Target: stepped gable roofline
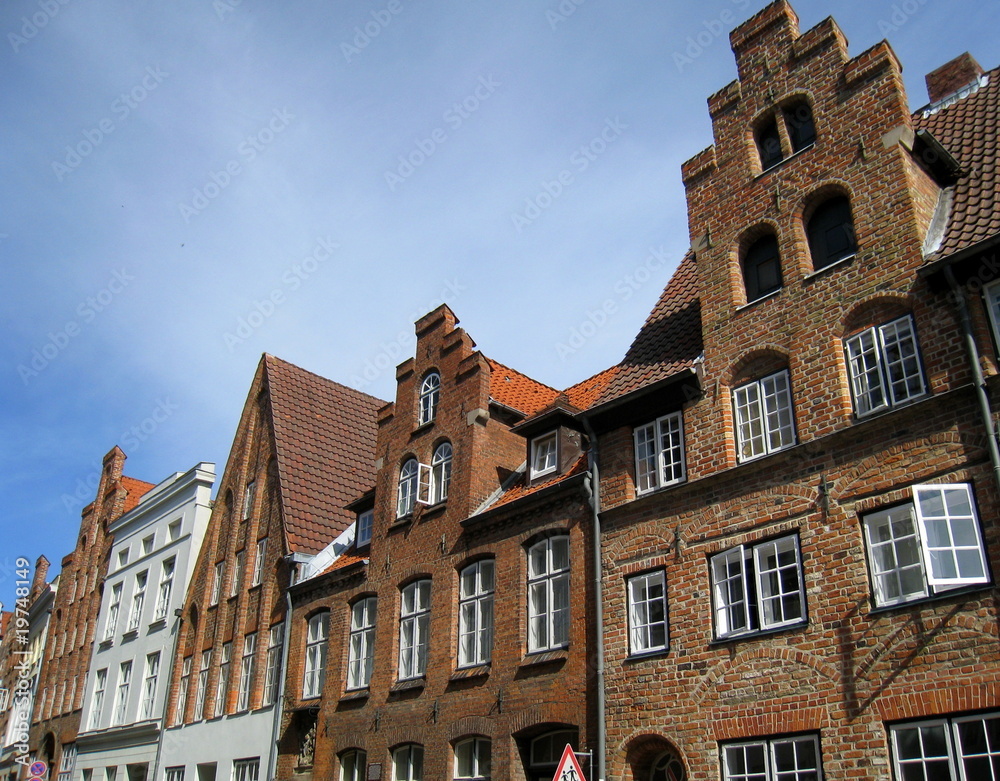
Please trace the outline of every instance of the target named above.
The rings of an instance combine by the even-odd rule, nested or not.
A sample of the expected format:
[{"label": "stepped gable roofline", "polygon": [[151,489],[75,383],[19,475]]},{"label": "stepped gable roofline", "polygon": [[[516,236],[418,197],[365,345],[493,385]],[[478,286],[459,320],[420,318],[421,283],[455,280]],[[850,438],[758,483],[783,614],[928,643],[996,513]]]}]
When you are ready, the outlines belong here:
[{"label": "stepped gable roofline", "polygon": [[348,504],[375,481],[376,414],[385,401],[324,378],[269,354],[262,357],[258,373],[270,401],[268,408],[276,453],[282,515],[289,551],[316,554],[354,522],[354,515],[346,509]]}]

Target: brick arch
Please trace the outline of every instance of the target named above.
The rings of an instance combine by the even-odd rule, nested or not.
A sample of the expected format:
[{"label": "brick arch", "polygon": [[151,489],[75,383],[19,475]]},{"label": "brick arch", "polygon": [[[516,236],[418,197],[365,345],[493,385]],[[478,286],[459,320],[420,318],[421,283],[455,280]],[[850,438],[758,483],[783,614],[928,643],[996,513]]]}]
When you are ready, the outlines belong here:
[{"label": "brick arch", "polygon": [[453,722],[445,732],[446,738],[450,743],[460,738],[478,735],[493,739],[494,729],[494,722],[490,719],[480,716],[467,716]]},{"label": "brick arch", "polygon": [[740,516],[755,518],[754,522],[748,529],[758,527],[761,516],[770,515],[777,499],[781,500],[779,512],[774,513],[776,519],[796,517],[816,509],[820,496],[817,484],[787,484],[776,486],[770,486],[716,503],[712,507],[712,516],[708,518],[708,513],[701,513],[696,516],[697,520],[683,530],[682,535],[691,538],[704,536],[715,532],[723,527],[722,520],[730,508],[737,507]]},{"label": "brick arch", "polygon": [[785,346],[773,344],[763,344],[755,347],[743,353],[734,360],[727,371],[722,373],[723,383],[730,388],[761,375],[773,372],[790,365],[789,349]]},{"label": "brick arch", "polygon": [[914,305],[913,297],[905,293],[893,291],[885,291],[864,297],[856,302],[844,315],[840,322],[840,331],[838,335],[842,338],[865,328],[876,325],[912,312]]},{"label": "brick arch", "polygon": [[[335,737],[330,748],[330,752],[338,756],[346,750],[354,749],[365,750],[367,739],[366,733],[354,730],[348,730],[335,732]],[[326,728],[331,721],[328,717]]]},{"label": "brick arch", "polygon": [[564,726],[570,728],[581,729],[579,718],[581,714],[576,706],[566,701],[552,701],[532,705],[513,713],[509,717],[509,733],[515,737],[532,727],[544,725]]},{"label": "brick arch", "polygon": [[657,733],[638,730],[621,742],[617,755],[611,758],[612,769],[609,777],[622,779],[626,781],[648,781],[654,762],[665,753],[670,753],[678,759],[684,767],[687,775],[689,768],[685,760],[684,753],[675,742]]},{"label": "brick arch", "polygon": [[792,662],[811,668],[828,681],[836,681],[837,671],[835,666],[826,662],[818,656],[792,647],[775,648],[759,647],[738,653],[733,658],[719,662],[707,673],[692,694],[692,701],[700,704],[720,679],[725,675],[736,670],[742,666],[751,664],[757,660],[765,660],[777,664]]},{"label": "brick arch", "polygon": [[[649,566],[654,560],[673,553],[675,541],[675,536],[673,532],[673,524],[666,523],[670,528],[670,538],[648,532],[638,532],[632,529],[618,537],[608,548],[605,554],[605,559],[610,562],[606,567],[607,571],[612,572],[621,568],[623,572],[629,571],[633,564],[632,560],[637,558],[635,551],[649,551],[649,554],[634,562],[634,566],[641,568]],[[621,564],[617,562],[628,558],[628,563]]]},{"label": "brick arch", "polygon": [[428,736],[426,730],[415,724],[405,724],[391,727],[384,730],[384,740],[390,754],[396,748],[404,744],[413,744],[424,745],[424,741]]}]

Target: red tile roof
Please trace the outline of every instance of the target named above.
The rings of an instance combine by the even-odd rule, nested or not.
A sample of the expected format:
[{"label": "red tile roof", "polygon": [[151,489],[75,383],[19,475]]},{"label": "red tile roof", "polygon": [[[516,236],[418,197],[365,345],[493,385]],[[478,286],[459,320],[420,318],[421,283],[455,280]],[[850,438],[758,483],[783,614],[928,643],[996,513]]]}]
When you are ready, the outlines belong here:
[{"label": "red tile roof", "polygon": [[566,472],[528,486],[526,475],[521,475],[495,502],[485,509],[492,510],[538,492],[544,489],[582,473],[587,470],[587,454],[582,454],[574,465]]},{"label": "red tile roof", "polygon": [[367,558],[351,553],[343,553],[337,558],[317,577],[328,574],[335,571],[346,568],[359,562],[367,562]]},{"label": "red tile roof", "polygon": [[263,361],[269,391],[283,515],[290,550],[316,554],[354,522],[354,515],[344,507],[375,482],[376,411],[387,402],[324,378],[270,355],[265,355]]},{"label": "red tile roof", "polygon": [[955,185],[952,206],[946,231],[936,256],[948,256],[1000,233],[1000,210],[996,207],[1000,196],[1000,81],[1000,67],[986,73],[988,84],[977,91],[927,116],[920,110],[913,116],[915,128],[929,131],[961,165],[968,174]]},{"label": "red tile roof", "polygon": [[559,391],[532,379],[492,359],[486,358],[491,368],[490,394],[495,401],[529,415],[533,415],[551,404],[559,395]]},{"label": "red tile roof", "polygon": [[617,374],[620,367],[615,365],[598,373],[587,379],[567,388],[563,393],[570,404],[580,410],[584,410],[593,405],[605,390]]},{"label": "red tile roof", "polygon": [[142,497],[156,485],[143,481],[123,475],[120,482],[126,491],[126,497],[124,507],[124,512],[128,512],[136,507]]}]

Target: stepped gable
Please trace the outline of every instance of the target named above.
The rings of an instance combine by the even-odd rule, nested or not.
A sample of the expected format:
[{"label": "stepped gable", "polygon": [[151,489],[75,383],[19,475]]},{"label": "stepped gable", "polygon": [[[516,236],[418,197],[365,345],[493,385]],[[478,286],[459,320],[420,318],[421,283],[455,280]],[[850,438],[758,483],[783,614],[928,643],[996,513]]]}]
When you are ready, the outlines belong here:
[{"label": "stepped gable", "polygon": [[695,360],[703,352],[697,269],[694,253],[689,252],[682,260],[652,311],[621,362],[615,369],[606,387],[592,404],[606,402],[668,377],[684,369],[691,368]]},{"label": "stepped gable", "polygon": [[152,483],[125,476],[123,475],[120,482],[126,493],[123,513],[127,513],[136,507],[143,496],[156,486]]},{"label": "stepped gable", "polygon": [[535,380],[494,360],[486,357],[491,370],[490,385],[490,392],[492,400],[530,416],[535,414],[554,402],[559,395],[559,391]]},{"label": "stepped gable", "polygon": [[387,402],[319,376],[273,356],[265,354],[264,361],[275,443],[283,519],[290,551],[314,554],[321,550],[354,522],[354,514],[344,507],[375,481],[376,412]]},{"label": "stepped gable", "polygon": [[986,84],[965,97],[958,97],[952,102],[946,98],[943,107],[936,110],[933,105],[920,110],[913,116],[914,128],[929,131],[959,163],[966,175],[956,183],[947,228],[935,257],[945,257],[961,251],[1000,233],[1000,211],[994,206],[1000,198],[1000,159],[996,156],[1000,144],[1000,67],[985,73]]}]

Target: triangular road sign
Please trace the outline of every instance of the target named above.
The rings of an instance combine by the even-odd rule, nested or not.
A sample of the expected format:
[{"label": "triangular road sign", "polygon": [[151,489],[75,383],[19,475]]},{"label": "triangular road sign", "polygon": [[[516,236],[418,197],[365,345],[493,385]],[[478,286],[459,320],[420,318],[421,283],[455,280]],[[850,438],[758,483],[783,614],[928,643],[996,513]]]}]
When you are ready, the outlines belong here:
[{"label": "triangular road sign", "polygon": [[552,781],[586,781],[585,777],[571,745],[567,743],[560,760]]}]

